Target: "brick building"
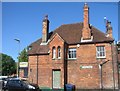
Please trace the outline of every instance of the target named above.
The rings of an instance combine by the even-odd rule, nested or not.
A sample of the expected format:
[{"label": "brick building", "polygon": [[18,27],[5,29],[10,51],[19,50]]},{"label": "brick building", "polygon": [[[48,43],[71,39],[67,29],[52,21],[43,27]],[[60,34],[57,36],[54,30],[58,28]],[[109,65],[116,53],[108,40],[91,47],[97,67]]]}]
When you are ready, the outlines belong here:
[{"label": "brick building", "polygon": [[[119,71],[119,83],[120,83],[120,39],[117,45],[117,50],[118,56],[117,54],[118,61],[118,65],[119,69],[118,67]],[[119,84],[119,88],[120,88],[120,84]]]},{"label": "brick building", "polygon": [[19,62],[19,77],[22,79],[27,79],[28,75],[28,62]]},{"label": "brick building", "polygon": [[96,89],[105,88],[109,89],[116,88],[118,87],[118,83],[117,68],[116,60],[113,60],[114,58],[113,52],[114,48],[114,43],[113,45],[114,40],[112,37],[112,29],[110,21],[106,21],[106,33],[104,33],[89,24],[89,8],[87,4],[85,3],[83,10],[84,21],[80,23],[68,24],[62,25],[56,29],[52,32],[49,33],[49,23],[48,16],[45,17],[43,21],[42,38],[39,39],[30,45],[29,56],[29,61],[28,78],[30,81],[36,83],[40,85],[40,87],[59,88],[64,88],[64,84],[68,83],[73,84],[75,85],[77,89]]}]

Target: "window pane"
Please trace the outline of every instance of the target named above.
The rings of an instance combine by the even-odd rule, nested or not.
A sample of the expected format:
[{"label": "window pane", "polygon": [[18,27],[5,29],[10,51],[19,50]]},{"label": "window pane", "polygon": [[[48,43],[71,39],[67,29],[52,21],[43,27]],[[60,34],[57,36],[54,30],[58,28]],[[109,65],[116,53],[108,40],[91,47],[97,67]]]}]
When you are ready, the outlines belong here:
[{"label": "window pane", "polygon": [[56,50],[54,46],[53,48],[53,53],[52,54],[54,59],[56,56]]},{"label": "window pane", "polygon": [[102,52],[100,52],[100,56],[102,56]]},{"label": "window pane", "polygon": [[97,47],[97,51],[99,51],[99,47]]},{"label": "window pane", "polygon": [[105,52],[103,52],[103,56],[105,56]]},{"label": "window pane", "polygon": [[75,59],[76,57],[76,50],[75,52]]},{"label": "window pane", "polygon": [[97,52],[97,57],[101,56],[100,55],[100,52],[98,50]]},{"label": "window pane", "polygon": [[71,51],[69,51],[69,58],[71,58]]},{"label": "window pane", "polygon": [[60,58],[61,54],[60,56],[61,49],[62,48],[58,47],[58,58]]},{"label": "window pane", "polygon": [[100,53],[102,51],[102,47],[98,47],[100,48]]}]

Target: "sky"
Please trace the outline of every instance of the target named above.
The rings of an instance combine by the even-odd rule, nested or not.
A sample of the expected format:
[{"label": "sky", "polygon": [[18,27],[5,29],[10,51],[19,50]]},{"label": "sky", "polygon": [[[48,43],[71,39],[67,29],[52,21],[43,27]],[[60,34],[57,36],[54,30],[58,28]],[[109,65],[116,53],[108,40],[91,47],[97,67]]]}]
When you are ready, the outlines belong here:
[{"label": "sky", "polygon": [[[3,2],[2,5],[2,53],[6,54],[10,56],[16,61],[17,61],[18,52],[22,50],[33,42],[37,40],[42,37],[42,21],[45,15],[48,14],[48,16],[50,23],[50,27],[49,32],[54,30],[63,24],[69,24],[74,23],[83,22],[83,10],[84,2]],[[89,10],[89,16],[90,24],[95,27],[101,31],[105,33],[106,31],[105,23],[104,20],[105,15],[107,19],[107,20],[111,21],[111,24],[113,28],[113,36],[116,41],[118,40],[118,3],[116,2],[88,2]],[[20,40],[20,43],[19,43],[13,39],[17,39],[16,38]],[[20,45],[20,50],[19,48]]]}]

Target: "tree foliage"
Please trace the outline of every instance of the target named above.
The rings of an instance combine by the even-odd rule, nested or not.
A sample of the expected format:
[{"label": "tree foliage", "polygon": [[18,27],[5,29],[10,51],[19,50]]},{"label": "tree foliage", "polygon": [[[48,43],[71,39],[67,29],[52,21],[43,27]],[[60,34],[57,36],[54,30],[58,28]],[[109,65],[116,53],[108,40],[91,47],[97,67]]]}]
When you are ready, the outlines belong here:
[{"label": "tree foliage", "polygon": [[16,73],[16,63],[14,59],[12,57],[2,53],[0,55],[0,64],[3,64],[1,66],[3,67],[0,67],[0,73],[4,76],[8,76]]},{"label": "tree foliage", "polygon": [[28,62],[28,58],[26,49],[24,48],[19,55],[18,59],[20,63],[21,62]]}]

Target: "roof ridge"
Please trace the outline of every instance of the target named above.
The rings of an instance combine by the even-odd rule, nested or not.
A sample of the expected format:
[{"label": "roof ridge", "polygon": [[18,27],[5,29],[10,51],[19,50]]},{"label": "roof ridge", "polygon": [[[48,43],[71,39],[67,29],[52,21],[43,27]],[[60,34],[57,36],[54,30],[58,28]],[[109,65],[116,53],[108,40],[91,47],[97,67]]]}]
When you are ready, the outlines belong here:
[{"label": "roof ridge", "polygon": [[68,25],[74,25],[79,24],[83,24],[83,22],[77,22],[75,23],[67,24],[63,24],[58,27],[54,30],[51,32],[55,33],[60,27]]},{"label": "roof ridge", "polygon": [[64,24],[63,23],[60,27],[64,25],[70,25],[79,24],[83,24],[83,22],[76,22],[76,23]]},{"label": "roof ridge", "polygon": [[97,28],[93,26],[90,26],[99,32],[104,34],[105,36],[105,33],[101,31]]},{"label": "roof ridge", "polygon": [[[51,39],[54,34],[58,33],[58,34],[66,43],[71,44],[81,43],[80,38],[81,40],[82,34],[83,22],[76,22],[78,23],[64,24],[63,24],[49,33],[50,34],[49,39]],[[92,24],[91,29],[93,33],[93,37],[94,35],[93,41],[89,42],[91,43],[100,42],[109,42],[114,41],[113,38],[107,37],[106,36],[104,32],[99,30],[99,29],[95,27],[94,27]],[[49,47],[47,46],[42,46],[40,45],[42,38],[39,38],[39,39],[31,44],[31,46],[33,46],[32,50],[30,50],[29,54],[33,54],[40,53],[38,54],[48,53]]]},{"label": "roof ridge", "polygon": [[40,38],[30,44],[30,46],[35,43],[36,43],[40,41],[41,43],[42,38]]}]

